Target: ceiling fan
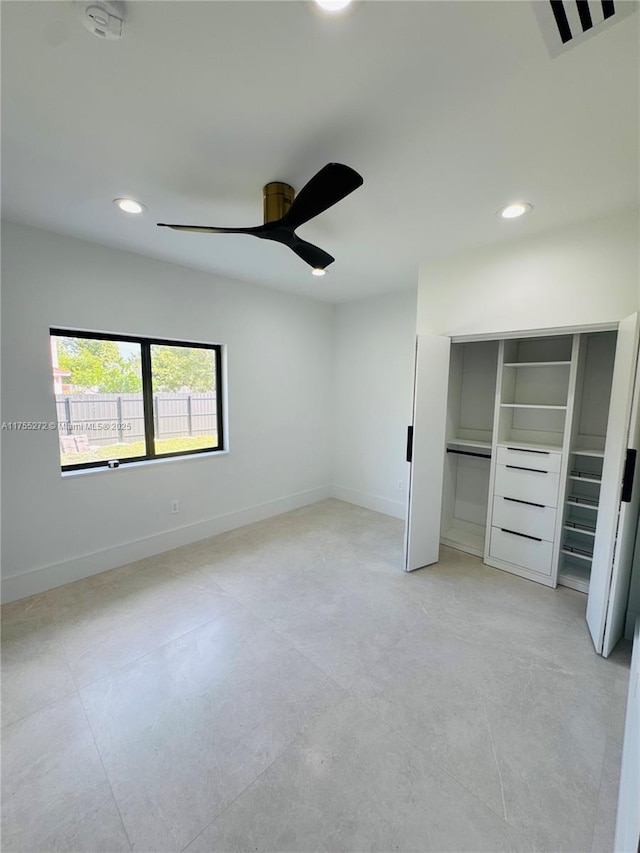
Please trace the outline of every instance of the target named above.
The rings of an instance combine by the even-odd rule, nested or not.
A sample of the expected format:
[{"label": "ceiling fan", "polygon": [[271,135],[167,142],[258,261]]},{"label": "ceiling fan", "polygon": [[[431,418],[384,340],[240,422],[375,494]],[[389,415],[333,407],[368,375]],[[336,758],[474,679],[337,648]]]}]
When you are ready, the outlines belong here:
[{"label": "ceiling fan", "polygon": [[236,228],[182,225],[158,223],[158,227],[166,227],[181,231],[212,233],[234,233],[247,234],[281,243],[287,246],[316,271],[321,272],[335,260],[332,256],[318,247],[299,238],[295,233],[296,228],[328,209],[363,184],[363,179],[353,168],[337,163],[329,163],[310,179],[297,195],[290,185],[279,182],[268,183],[263,189],[264,215],[264,224],[247,228]]}]

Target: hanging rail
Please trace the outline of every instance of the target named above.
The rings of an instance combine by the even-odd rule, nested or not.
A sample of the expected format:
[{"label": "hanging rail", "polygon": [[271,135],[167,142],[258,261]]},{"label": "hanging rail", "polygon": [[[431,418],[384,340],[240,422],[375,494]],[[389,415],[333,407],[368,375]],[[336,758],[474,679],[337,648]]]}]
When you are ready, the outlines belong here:
[{"label": "hanging rail", "polygon": [[467,451],[458,450],[450,448],[446,448],[446,453],[453,453],[459,455],[481,458],[491,459],[491,454],[485,454]]}]

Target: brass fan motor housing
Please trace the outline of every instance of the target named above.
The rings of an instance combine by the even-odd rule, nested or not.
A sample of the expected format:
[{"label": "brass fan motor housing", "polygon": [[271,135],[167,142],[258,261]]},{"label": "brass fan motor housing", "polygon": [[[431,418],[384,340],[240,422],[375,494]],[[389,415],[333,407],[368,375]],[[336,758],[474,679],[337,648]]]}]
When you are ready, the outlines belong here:
[{"label": "brass fan motor housing", "polygon": [[263,187],[263,212],[264,224],[282,219],[289,210],[293,202],[295,195],[295,191],[290,185],[280,182],[270,182]]}]

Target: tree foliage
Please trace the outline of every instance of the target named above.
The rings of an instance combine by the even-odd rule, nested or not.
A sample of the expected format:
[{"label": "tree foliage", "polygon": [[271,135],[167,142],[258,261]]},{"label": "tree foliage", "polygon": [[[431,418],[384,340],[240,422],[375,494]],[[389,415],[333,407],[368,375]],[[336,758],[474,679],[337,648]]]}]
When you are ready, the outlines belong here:
[{"label": "tree foliage", "polygon": [[97,393],[140,393],[142,389],[140,361],[139,352],[126,356],[122,355],[115,341],[65,337],[57,337],[58,362],[61,369],[71,372],[67,382],[74,386],[91,390]]},{"label": "tree foliage", "polygon": [[[115,341],[67,337],[57,337],[59,367],[70,372],[68,383],[73,386],[99,393],[142,393],[140,350],[124,356]],[[153,392],[174,392],[181,391],[202,393],[215,391],[215,354],[213,350],[180,346],[151,345]]]},{"label": "tree foliage", "polygon": [[161,391],[173,392],[177,391],[206,392],[211,392],[215,390],[215,355],[213,350],[178,346],[152,345],[151,350],[153,387],[154,392]]}]

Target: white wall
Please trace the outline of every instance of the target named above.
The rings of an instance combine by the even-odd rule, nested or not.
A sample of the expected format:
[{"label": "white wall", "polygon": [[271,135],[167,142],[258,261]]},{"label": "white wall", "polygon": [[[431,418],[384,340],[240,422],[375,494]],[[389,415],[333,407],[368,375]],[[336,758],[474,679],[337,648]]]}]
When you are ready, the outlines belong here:
[{"label": "white wall", "polygon": [[[406,427],[411,423],[416,317],[416,291],[412,290],[340,304],[335,309],[334,355],[335,359],[335,408],[332,482],[333,496],[399,517],[405,516],[407,479],[406,446]],[[398,490],[398,482],[403,483],[403,491]]]},{"label": "white wall", "polygon": [[617,321],[637,310],[639,302],[638,213],[636,209],[580,223],[561,229],[462,254],[421,268],[418,292],[418,333],[429,334],[464,335],[611,322]]},{"label": "white wall", "polygon": [[[3,458],[3,592],[5,600],[20,597],[324,497],[330,493],[330,434],[332,419],[332,306],[284,294],[42,231],[8,223],[3,230],[2,283],[3,287],[2,342],[3,420],[56,421],[48,331],[53,326],[222,343],[228,346],[230,454],[213,457],[198,457],[62,478],[56,432],[2,432]],[[170,515],[170,500],[180,499],[180,515]]]}]

